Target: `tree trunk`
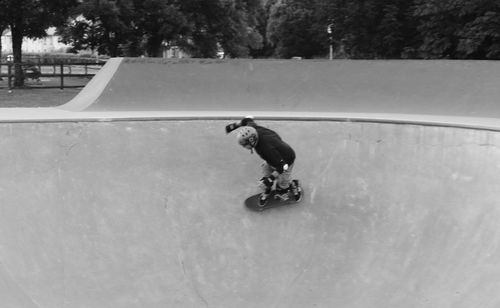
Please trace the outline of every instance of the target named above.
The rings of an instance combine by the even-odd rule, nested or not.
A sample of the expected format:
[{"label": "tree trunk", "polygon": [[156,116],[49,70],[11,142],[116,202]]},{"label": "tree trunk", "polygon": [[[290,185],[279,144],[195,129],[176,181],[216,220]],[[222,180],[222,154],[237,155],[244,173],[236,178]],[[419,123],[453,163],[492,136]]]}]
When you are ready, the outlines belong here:
[{"label": "tree trunk", "polygon": [[15,75],[14,87],[24,87],[24,74],[22,68],[22,49],[23,35],[23,31],[14,25],[11,25],[12,39],[12,44],[14,61]]},{"label": "tree trunk", "polygon": [[1,76],[2,68],[2,48],[3,50],[2,41],[2,37],[4,30],[5,29],[0,28],[0,81],[2,81],[3,80]]}]

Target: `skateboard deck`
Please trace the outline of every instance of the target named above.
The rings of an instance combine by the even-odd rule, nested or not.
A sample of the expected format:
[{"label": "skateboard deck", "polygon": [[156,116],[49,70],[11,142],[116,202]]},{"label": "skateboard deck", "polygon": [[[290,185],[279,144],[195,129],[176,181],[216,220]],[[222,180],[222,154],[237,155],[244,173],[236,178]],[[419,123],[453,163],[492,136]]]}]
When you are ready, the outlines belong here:
[{"label": "skateboard deck", "polygon": [[[259,198],[261,193],[256,194],[251,196],[244,201],[245,206],[249,209],[255,211],[263,211],[269,209],[278,207],[293,204],[298,203],[302,200],[297,201],[296,202],[292,193],[288,192],[288,200],[275,199],[275,192],[273,191],[267,204],[263,207],[259,207]],[[304,192],[302,188],[302,199],[304,198]]]}]

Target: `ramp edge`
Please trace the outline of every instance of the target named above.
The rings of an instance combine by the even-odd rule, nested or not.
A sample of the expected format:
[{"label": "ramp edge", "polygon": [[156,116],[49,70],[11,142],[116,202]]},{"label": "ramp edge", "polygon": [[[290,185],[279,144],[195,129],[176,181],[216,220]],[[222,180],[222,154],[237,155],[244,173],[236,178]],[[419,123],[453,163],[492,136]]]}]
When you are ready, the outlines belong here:
[{"label": "ramp edge", "polygon": [[393,124],[430,126],[500,131],[500,119],[479,117],[443,116],[416,114],[389,114],[367,113],[343,113],[321,112],[271,112],[249,111],[245,112],[223,111],[156,111],[86,112],[73,112],[56,108],[0,108],[0,123],[30,123],[67,122],[101,122],[124,121],[183,121],[206,120],[238,120],[245,116],[250,115],[262,120],[285,121],[325,121],[348,122],[367,122]]},{"label": "ramp edge", "polygon": [[99,97],[115,74],[124,58],[110,58],[106,63],[92,79],[88,83],[75,97],[65,104],[55,108],[63,110],[74,111],[81,111],[85,109],[94,103]]}]

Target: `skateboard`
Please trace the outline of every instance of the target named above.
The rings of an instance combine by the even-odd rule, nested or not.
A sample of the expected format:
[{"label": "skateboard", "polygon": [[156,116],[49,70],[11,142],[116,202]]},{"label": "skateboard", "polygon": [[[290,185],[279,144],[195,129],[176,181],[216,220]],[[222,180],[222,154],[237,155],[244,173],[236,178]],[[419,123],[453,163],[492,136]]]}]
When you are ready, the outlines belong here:
[{"label": "skateboard", "polygon": [[284,200],[276,195],[274,189],[271,193],[271,195],[266,205],[262,207],[259,205],[259,198],[261,193],[256,194],[251,196],[244,201],[245,206],[249,209],[255,211],[262,211],[273,208],[282,206],[287,205],[298,203],[304,198],[304,191],[299,184],[299,188],[302,194],[300,201],[295,201],[293,194],[289,190],[288,194],[287,192],[288,198]]}]

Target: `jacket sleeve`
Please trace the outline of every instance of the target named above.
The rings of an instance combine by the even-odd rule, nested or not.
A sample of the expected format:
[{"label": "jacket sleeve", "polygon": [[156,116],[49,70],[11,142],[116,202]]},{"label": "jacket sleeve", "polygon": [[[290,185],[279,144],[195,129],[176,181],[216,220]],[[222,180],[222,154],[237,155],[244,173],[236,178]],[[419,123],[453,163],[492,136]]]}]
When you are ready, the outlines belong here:
[{"label": "jacket sleeve", "polygon": [[253,127],[257,126],[257,125],[252,117],[246,117],[241,120],[241,126],[253,126]]}]

